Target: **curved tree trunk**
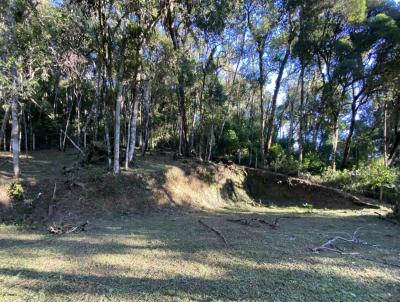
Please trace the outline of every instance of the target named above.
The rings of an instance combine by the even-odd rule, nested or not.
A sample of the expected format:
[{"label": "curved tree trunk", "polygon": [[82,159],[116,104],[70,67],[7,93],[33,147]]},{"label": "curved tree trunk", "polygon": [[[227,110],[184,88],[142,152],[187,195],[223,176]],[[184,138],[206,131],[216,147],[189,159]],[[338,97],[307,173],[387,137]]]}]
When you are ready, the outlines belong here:
[{"label": "curved tree trunk", "polygon": [[274,126],[276,108],[277,104],[277,100],[279,93],[284,70],[290,55],[290,42],[288,46],[287,46],[285,54],[283,59],[280,65],[279,72],[275,83],[275,87],[272,99],[271,110],[270,114],[269,115],[267,133],[266,137],[267,143],[265,152],[268,153],[272,144],[272,138]]}]

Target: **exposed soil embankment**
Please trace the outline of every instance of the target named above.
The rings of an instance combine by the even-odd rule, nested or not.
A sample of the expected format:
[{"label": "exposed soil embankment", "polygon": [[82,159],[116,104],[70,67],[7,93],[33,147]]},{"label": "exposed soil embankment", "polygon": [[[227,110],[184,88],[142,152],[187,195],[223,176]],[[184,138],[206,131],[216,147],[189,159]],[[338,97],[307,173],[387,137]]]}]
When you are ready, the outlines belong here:
[{"label": "exposed soil embankment", "polygon": [[246,170],[248,174],[245,180],[245,186],[249,195],[253,198],[267,204],[274,204],[278,206],[300,206],[306,203],[311,205],[316,208],[327,208],[331,209],[350,208],[358,207],[357,205],[371,206],[357,197],[348,193],[334,188],[328,187],[310,182],[310,181],[264,170],[248,168]]},{"label": "exposed soil embankment", "polygon": [[21,201],[3,207],[3,214],[11,211],[21,216],[21,211],[15,211],[22,207],[27,210],[22,211],[22,217],[32,223],[38,223],[68,219],[72,220],[86,216],[98,215],[102,216],[129,213],[141,210],[161,209],[167,207],[186,207],[198,209],[216,209],[234,205],[259,204],[279,206],[302,206],[306,203],[316,208],[343,209],[355,208],[356,197],[336,189],[326,187],[304,180],[266,171],[229,165],[211,163],[203,164],[193,161],[160,163],[160,159],[151,159],[134,171],[124,172],[118,176],[90,173],[84,170],[77,170],[74,175],[63,178],[53,179],[41,179],[35,182],[24,182],[26,196],[31,196],[28,204]]}]

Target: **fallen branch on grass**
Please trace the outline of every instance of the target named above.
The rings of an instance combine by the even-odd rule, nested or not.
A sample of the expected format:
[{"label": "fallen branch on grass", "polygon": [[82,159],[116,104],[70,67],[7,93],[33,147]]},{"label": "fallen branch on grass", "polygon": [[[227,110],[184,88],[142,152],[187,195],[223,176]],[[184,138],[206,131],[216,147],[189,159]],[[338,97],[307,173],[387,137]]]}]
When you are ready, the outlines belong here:
[{"label": "fallen branch on grass", "polygon": [[76,225],[69,224],[65,225],[55,225],[51,226],[48,228],[48,232],[52,234],[67,234],[76,232],[85,231],[85,228],[88,224],[87,220],[86,222]]},{"label": "fallen branch on grass", "polygon": [[226,239],[221,232],[214,228],[210,226],[200,219],[197,221],[202,225],[206,227],[208,229],[212,231],[220,237],[226,246],[228,246],[228,243]]},{"label": "fallen branch on grass", "polygon": [[357,239],[357,234],[361,228],[361,226],[354,231],[353,235],[348,238],[340,237],[342,236],[337,236],[323,244],[319,246],[312,249],[312,252],[317,253],[320,251],[326,250],[329,251],[341,254],[342,255],[356,255],[359,253],[346,253],[334,246],[334,243],[338,241],[344,241],[348,243],[360,244],[361,243],[365,244],[367,242]]},{"label": "fallen branch on grass", "polygon": [[262,223],[263,224],[267,225],[273,229],[276,229],[278,226],[278,222],[280,218],[281,217],[278,217],[274,219],[272,223],[269,222],[263,219],[258,218],[240,219],[227,219],[228,221],[242,224],[243,225],[255,227],[259,227]]}]

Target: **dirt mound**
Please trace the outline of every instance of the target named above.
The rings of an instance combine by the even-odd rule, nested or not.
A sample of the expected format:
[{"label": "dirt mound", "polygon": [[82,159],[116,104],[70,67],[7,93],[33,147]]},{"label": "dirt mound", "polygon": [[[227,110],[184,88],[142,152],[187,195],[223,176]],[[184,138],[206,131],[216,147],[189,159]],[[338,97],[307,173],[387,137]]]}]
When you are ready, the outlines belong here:
[{"label": "dirt mound", "polygon": [[234,205],[242,205],[258,203],[277,206],[302,206],[306,203],[316,208],[345,209],[357,207],[352,201],[353,196],[334,189],[321,186],[304,180],[266,171],[221,164],[203,164],[188,160],[157,166],[157,162],[147,161],[147,165],[129,172],[124,172],[117,177],[107,174],[103,171],[83,169],[58,179],[41,179],[35,182],[23,182],[24,191],[30,193],[29,202],[10,202],[5,195],[2,207],[3,217],[8,213],[15,214],[25,221],[31,224],[39,224],[66,221],[75,221],[93,216],[121,215],[144,210],[159,209],[167,207],[187,207],[201,209],[216,209]]}]

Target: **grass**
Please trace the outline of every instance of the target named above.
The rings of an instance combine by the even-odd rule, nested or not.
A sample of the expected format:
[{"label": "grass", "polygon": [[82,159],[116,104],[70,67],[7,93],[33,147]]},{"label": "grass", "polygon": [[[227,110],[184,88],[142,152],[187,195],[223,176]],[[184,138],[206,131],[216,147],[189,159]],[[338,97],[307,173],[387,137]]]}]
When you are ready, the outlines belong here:
[{"label": "grass", "polygon": [[[21,226],[0,224],[0,301],[228,301],[400,301],[400,268],[384,263],[400,264],[400,227],[378,219],[372,210],[307,208],[302,206],[285,206],[256,207],[228,204],[225,208],[202,210],[168,210],[136,214],[112,215],[91,217],[87,231],[76,234],[60,235],[51,235],[42,230],[30,230]],[[60,167],[68,164],[68,155],[63,156],[41,153],[29,162],[22,160],[26,170],[25,181],[35,181],[50,177],[61,180]],[[336,236],[352,232],[358,227],[362,227],[359,238],[368,241],[367,245],[338,244],[346,252],[358,252],[360,255],[348,256],[324,252],[317,254],[309,250]],[[243,218],[256,216],[272,222],[277,217],[287,216],[301,218],[283,218],[275,231],[267,226],[251,227],[227,221],[227,218]],[[150,160],[138,163],[137,173],[145,174],[149,172],[166,171],[176,166],[174,162],[162,163]],[[199,219],[219,230],[227,239],[229,246],[225,247],[219,236],[197,223]],[[0,168],[1,181],[6,182],[10,167]],[[195,184],[197,180],[189,178],[185,187]],[[173,174],[180,179],[185,177],[179,173]]]},{"label": "grass", "polygon": [[[282,219],[277,231],[266,227],[252,228],[226,221],[226,217],[242,217],[258,215],[270,220],[279,215],[293,215],[294,212],[281,209],[258,209],[256,213],[227,210],[217,213],[166,213],[125,216],[112,219],[91,221],[87,232],[60,236],[55,236],[18,229],[14,226],[0,225],[0,301],[175,301],[232,300],[275,301],[399,301],[400,269],[354,256],[343,256],[327,253],[313,254],[309,249],[326,241],[337,234],[350,233],[359,225],[364,228],[359,237],[368,241],[370,245],[340,245],[347,251],[357,252],[371,260],[384,261],[400,264],[398,260],[400,253],[398,226],[393,226],[366,214],[360,215],[353,211],[323,211],[317,210],[298,219]],[[221,231],[229,242],[229,246],[225,247],[217,236],[198,223],[199,218]],[[297,209],[297,217],[302,209]]]}]

